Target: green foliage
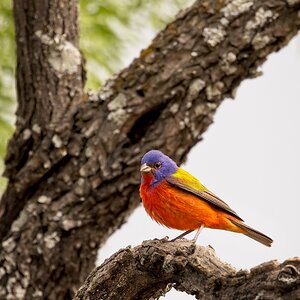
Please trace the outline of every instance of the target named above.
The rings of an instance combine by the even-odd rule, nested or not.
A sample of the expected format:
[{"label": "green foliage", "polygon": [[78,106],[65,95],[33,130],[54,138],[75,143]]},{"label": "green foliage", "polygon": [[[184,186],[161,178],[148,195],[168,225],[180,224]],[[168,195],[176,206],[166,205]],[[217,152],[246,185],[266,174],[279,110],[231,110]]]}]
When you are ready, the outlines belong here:
[{"label": "green foliage", "polygon": [[80,0],[81,10],[80,18],[81,32],[81,48],[87,60],[86,68],[87,68],[88,81],[86,87],[94,89],[99,87],[112,73],[115,73],[130,63],[133,58],[138,55],[138,49],[147,46],[150,38],[168,22],[172,19],[180,7],[186,6],[192,2],[192,0],[107,0],[98,1]]},{"label": "green foliage", "polygon": [[0,62],[0,157],[4,156],[6,145],[6,141],[12,132],[12,126],[11,124],[13,120],[12,115],[13,110],[14,106],[15,92],[14,84],[14,63],[15,59],[14,42],[14,35],[12,13],[11,0],[1,0],[0,5],[0,39],[1,43],[0,52],[1,61]]},{"label": "green foliage", "polygon": [[[138,49],[145,47],[154,33],[163,27],[175,15],[179,8],[192,2],[191,0],[103,0],[80,0],[81,47],[87,62],[87,72],[88,79],[86,87],[96,89],[100,88],[101,84],[110,76],[124,67],[133,59],[133,55],[138,55]],[[0,75],[0,175],[3,170],[3,160],[7,146],[7,142],[13,131],[13,123],[14,121],[13,112],[15,108],[15,83],[14,79],[15,61],[14,28],[13,29],[12,0],[0,0]],[[5,184],[5,180],[0,177],[0,196]]]},{"label": "green foliage", "polygon": [[[12,1],[8,0],[0,0],[0,42],[1,40],[0,55],[1,59],[0,62],[0,175],[2,174],[3,168],[3,159],[5,155],[7,144],[7,142],[13,131],[13,113],[15,105],[15,93],[14,70],[15,61],[14,40],[14,34],[12,12]],[[0,178],[0,196],[2,190],[3,190],[6,182],[4,178]]]}]

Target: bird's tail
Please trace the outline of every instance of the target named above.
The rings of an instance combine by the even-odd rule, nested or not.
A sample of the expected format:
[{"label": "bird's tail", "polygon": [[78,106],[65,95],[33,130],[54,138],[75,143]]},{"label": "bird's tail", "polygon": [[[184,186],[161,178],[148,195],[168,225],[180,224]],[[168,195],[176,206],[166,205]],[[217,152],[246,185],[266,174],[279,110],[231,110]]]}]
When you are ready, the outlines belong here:
[{"label": "bird's tail", "polygon": [[259,242],[269,247],[272,245],[273,241],[273,240],[264,234],[260,232],[241,222],[237,220],[230,219],[231,222],[239,228],[242,229],[242,233]]}]

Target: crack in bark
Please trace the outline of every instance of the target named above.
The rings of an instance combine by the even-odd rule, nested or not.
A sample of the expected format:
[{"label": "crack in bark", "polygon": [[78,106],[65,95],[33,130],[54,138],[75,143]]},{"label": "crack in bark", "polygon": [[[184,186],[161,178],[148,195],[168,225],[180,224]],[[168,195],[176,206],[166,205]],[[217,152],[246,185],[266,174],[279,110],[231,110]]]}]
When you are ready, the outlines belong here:
[{"label": "crack in bark", "polygon": [[141,141],[142,137],[144,137],[149,129],[150,131],[153,124],[154,125],[167,105],[163,103],[157,107],[155,107],[141,116],[135,122],[130,130],[127,135],[129,139],[128,143],[124,145],[124,148],[136,144]]}]

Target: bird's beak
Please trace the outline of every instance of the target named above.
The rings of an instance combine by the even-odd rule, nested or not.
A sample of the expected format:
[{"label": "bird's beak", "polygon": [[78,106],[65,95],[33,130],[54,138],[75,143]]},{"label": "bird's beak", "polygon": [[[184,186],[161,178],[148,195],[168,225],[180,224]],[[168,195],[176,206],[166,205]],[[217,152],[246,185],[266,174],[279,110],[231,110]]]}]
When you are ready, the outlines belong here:
[{"label": "bird's beak", "polygon": [[145,163],[145,164],[142,165],[140,169],[140,172],[144,173],[148,173],[151,172],[152,168]]}]

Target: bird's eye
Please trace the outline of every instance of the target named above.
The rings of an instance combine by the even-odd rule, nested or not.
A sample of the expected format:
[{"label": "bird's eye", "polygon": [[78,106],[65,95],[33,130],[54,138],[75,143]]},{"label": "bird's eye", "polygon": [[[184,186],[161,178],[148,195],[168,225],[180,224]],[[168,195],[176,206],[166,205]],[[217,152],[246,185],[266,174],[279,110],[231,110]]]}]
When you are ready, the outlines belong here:
[{"label": "bird's eye", "polygon": [[157,162],[159,163],[155,163],[154,167],[156,168],[154,169],[160,169],[162,165],[161,162]]}]

